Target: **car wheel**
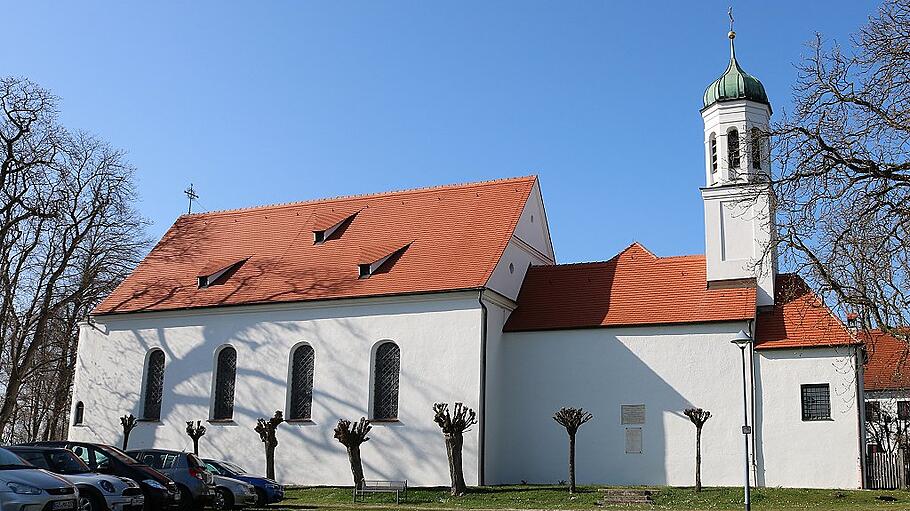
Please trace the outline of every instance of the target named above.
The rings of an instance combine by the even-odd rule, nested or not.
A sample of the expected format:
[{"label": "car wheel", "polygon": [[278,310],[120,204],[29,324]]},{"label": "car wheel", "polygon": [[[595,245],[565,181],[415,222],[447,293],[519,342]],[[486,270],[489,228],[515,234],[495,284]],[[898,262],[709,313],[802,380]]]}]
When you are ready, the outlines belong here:
[{"label": "car wheel", "polygon": [[180,486],[179,489],[181,495],[179,508],[183,511],[191,511],[195,509],[195,504],[192,493],[185,486]]},{"label": "car wheel", "polygon": [[264,491],[260,488],[256,488],[255,490],[257,498],[256,501],[256,506],[265,506],[267,503],[267,497]]},{"label": "car wheel", "polygon": [[107,507],[103,504],[98,496],[85,491],[79,495],[78,510],[81,511],[103,511]]},{"label": "car wheel", "polygon": [[234,506],[234,501],[233,494],[228,489],[222,488],[218,488],[216,491],[213,504],[214,509],[220,511],[231,510]]}]

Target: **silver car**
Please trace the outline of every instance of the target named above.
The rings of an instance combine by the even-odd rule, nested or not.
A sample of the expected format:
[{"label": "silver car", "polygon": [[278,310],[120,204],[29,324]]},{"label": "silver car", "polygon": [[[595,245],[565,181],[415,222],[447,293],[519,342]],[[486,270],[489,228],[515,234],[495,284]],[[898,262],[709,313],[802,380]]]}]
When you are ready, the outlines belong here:
[{"label": "silver car", "polygon": [[216,510],[220,511],[243,508],[255,505],[257,501],[257,495],[255,487],[251,484],[235,479],[217,475],[213,475],[214,483],[216,487],[216,494],[213,502],[213,506]]},{"label": "silver car", "polygon": [[63,511],[76,511],[79,495],[75,486],[58,476],[29,464],[8,450],[0,448],[0,508],[4,511],[28,511],[32,510]]},{"label": "silver car", "polygon": [[132,480],[124,477],[95,473],[78,457],[70,450],[63,448],[32,446],[11,446],[7,449],[34,466],[50,471],[58,475],[76,486],[79,491],[79,511],[142,511],[144,504],[144,498],[140,486]]}]

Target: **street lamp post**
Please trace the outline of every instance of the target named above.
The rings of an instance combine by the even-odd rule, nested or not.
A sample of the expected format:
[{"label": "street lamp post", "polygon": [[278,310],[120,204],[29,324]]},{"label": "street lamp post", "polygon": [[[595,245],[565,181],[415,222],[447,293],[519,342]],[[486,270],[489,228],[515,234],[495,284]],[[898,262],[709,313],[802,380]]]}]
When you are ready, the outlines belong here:
[{"label": "street lamp post", "polygon": [[744,497],[745,511],[750,511],[751,507],[750,502],[749,452],[749,435],[751,432],[748,419],[748,406],[745,350],[751,344],[752,340],[751,336],[742,329],[731,342],[741,349],[742,366],[743,396],[743,408],[744,418],[742,430],[744,441]]}]

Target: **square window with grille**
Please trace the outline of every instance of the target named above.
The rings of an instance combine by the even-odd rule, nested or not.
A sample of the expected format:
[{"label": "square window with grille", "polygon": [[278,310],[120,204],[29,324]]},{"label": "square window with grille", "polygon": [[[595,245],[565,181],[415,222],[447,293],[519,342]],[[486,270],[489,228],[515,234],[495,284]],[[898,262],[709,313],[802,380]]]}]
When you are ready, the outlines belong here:
[{"label": "square window with grille", "polygon": [[829,384],[809,384],[801,386],[802,420],[807,421],[831,420],[830,397],[830,389]]},{"label": "square window with grille", "polygon": [[865,417],[867,422],[876,422],[880,421],[881,417],[881,403],[877,401],[866,401],[865,404]]},{"label": "square window with grille", "polygon": [[898,401],[897,405],[897,409],[898,419],[903,420],[910,420],[910,401]]}]

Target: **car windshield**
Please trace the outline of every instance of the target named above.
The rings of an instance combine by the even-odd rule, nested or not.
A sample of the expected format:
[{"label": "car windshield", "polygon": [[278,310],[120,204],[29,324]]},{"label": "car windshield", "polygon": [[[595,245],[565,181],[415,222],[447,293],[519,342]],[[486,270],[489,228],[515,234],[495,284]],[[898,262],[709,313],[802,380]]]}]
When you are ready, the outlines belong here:
[{"label": "car windshield", "polygon": [[132,465],[139,464],[137,460],[131,457],[124,452],[112,446],[104,446],[103,449],[97,449],[107,456],[114,458],[123,463]]},{"label": "car windshield", "polygon": [[15,454],[5,449],[0,448],[0,470],[15,469],[28,468],[32,466]]},{"label": "car windshield", "polygon": [[220,462],[220,465],[226,469],[237,474],[246,474],[247,472],[239,466],[235,464],[228,462]]},{"label": "car windshield", "polygon": [[91,470],[83,461],[70,451],[61,449],[50,452],[46,454],[50,466],[52,471],[61,474],[81,474],[91,472]]}]

